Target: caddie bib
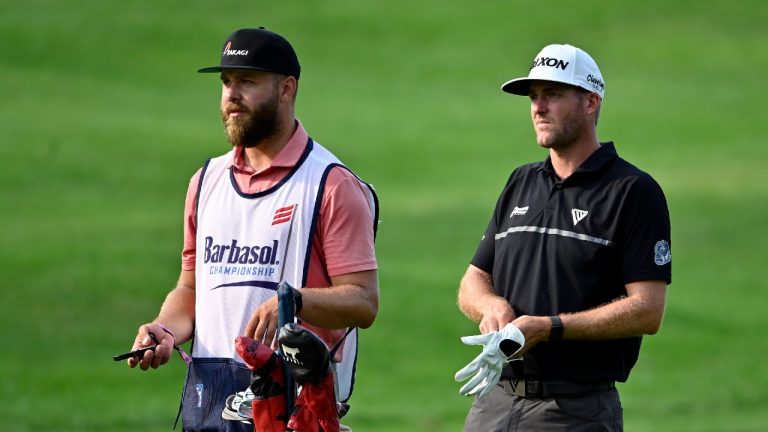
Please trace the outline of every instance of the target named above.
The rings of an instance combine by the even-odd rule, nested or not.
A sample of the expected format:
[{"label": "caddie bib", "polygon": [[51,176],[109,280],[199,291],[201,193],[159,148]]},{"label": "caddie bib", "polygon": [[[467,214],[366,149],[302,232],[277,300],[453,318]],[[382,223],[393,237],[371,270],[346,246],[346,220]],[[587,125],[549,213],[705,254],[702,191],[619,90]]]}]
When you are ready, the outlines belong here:
[{"label": "caddie bib", "polygon": [[[243,193],[237,186],[231,168],[234,150],[206,162],[200,174],[197,197],[195,332],[192,353],[193,360],[187,375],[181,410],[184,430],[214,430],[221,427],[234,430],[235,425],[222,423],[220,414],[227,396],[248,386],[249,373],[234,346],[234,338],[241,335],[256,308],[276,294],[278,285],[282,280],[299,289],[305,286],[312,242],[326,177],[331,168],[344,165],[331,153],[309,137],[305,150],[290,173],[271,188],[254,194]],[[345,341],[343,362],[336,366],[340,401],[348,400],[353,386],[357,346],[356,328]],[[367,187],[372,213],[377,216],[377,204],[372,188],[361,181]]]},{"label": "caddie bib", "polygon": [[283,179],[273,187],[255,194],[244,194],[236,187],[231,168],[232,152],[210,160],[201,175],[197,207],[196,297],[195,337],[192,357],[215,357],[234,358],[242,363],[234,348],[234,339],[242,333],[254,310],[265,301],[276,294],[277,285],[283,280],[297,288],[304,287],[315,218],[315,207],[325,171],[330,165],[341,163],[330,152],[310,139],[305,150],[295,168]]}]

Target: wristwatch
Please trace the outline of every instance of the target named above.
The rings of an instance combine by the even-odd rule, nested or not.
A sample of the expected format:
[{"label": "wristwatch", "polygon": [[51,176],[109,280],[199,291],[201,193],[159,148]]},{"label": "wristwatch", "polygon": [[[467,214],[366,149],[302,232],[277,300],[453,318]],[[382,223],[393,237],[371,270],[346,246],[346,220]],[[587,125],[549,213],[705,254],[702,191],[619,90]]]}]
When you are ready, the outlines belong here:
[{"label": "wristwatch", "polygon": [[554,315],[549,317],[551,324],[551,329],[549,337],[549,341],[552,342],[561,340],[563,336],[564,327],[561,319],[558,315]]},{"label": "wristwatch", "polygon": [[300,290],[296,288],[292,288],[292,291],[295,308],[295,313],[298,314],[301,310],[303,306],[303,298]]}]

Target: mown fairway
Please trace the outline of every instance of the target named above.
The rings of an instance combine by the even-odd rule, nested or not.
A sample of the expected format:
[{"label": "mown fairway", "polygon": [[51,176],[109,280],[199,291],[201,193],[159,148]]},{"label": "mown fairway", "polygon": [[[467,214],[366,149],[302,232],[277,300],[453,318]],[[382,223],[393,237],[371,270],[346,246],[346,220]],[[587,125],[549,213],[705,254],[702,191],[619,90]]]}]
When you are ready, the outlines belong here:
[{"label": "mown fairway", "polygon": [[178,357],[163,369],[143,373],[112,362],[111,356],[130,347],[137,325],[152,318],[178,275],[183,201],[189,177],[206,158],[228,150],[218,116],[218,77],[195,74],[196,68],[216,63],[224,38],[234,28],[264,25],[285,35],[294,44],[303,67],[297,113],[309,132],[377,188],[382,206],[378,243],[382,305],[376,325],[362,333],[358,381],[347,422],[357,431],[459,431],[471,401],[460,396],[452,375],[478,352],[461,344],[458,337],[478,331],[455,307],[455,291],[510,170],[520,164],[546,157],[534,142],[526,99],[502,94],[501,82],[525,73],[534,55],[547,43],[573,43],[594,55],[605,77],[607,90],[599,131],[603,140],[615,140],[620,154],[653,175],[665,189],[672,216],[674,269],[665,321],[660,334],[645,339],[640,359],[629,382],[621,386],[627,431],[759,431],[768,429],[768,374],[766,245],[768,241],[768,130],[765,105],[768,62],[768,5],[763,1],[681,1],[541,3],[506,2],[386,1],[159,2],[0,0],[0,334],[0,429],[7,431],[166,431],[173,425],[185,369]]}]

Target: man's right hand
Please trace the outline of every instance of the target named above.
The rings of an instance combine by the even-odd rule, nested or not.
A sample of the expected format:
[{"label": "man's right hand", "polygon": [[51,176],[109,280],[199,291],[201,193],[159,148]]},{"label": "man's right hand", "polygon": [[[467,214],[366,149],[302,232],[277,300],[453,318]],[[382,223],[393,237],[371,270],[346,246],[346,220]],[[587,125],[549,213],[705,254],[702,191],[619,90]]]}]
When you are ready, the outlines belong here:
[{"label": "man's right hand", "polygon": [[460,283],[458,295],[458,304],[460,309],[468,318],[479,323],[480,333],[486,334],[500,330],[517,318],[513,309],[507,300],[497,294],[493,286],[492,275],[471,264],[470,264]]},{"label": "man's right hand", "polygon": [[482,310],[482,318],[479,324],[479,328],[482,334],[485,334],[501,330],[509,323],[516,319],[514,311],[510,304],[503,297],[493,296],[487,301]]},{"label": "man's right hand", "polygon": [[158,323],[148,323],[139,327],[135,341],[131,349],[131,351],[156,345],[149,333],[151,332],[160,343],[157,346],[154,351],[150,350],[146,351],[142,358],[134,357],[128,359],[127,362],[130,367],[134,369],[137,365],[143,370],[147,370],[149,367],[156,368],[168,362],[173,352],[173,347],[175,343],[174,337],[163,329]]}]

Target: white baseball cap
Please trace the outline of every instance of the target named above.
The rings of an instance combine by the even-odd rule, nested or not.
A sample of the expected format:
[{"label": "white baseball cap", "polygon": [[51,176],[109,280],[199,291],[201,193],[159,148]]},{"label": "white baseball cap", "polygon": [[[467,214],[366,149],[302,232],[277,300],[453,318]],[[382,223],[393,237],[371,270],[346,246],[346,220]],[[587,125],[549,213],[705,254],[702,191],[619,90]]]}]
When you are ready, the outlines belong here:
[{"label": "white baseball cap", "polygon": [[518,95],[527,96],[531,82],[535,80],[552,81],[576,86],[597,94],[603,99],[605,91],[605,85],[600,71],[595,61],[584,51],[571,45],[563,44],[553,44],[545,47],[538,53],[531,66],[528,76],[508,81],[502,85],[501,89],[506,92]]}]

